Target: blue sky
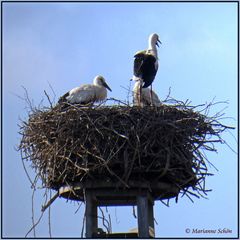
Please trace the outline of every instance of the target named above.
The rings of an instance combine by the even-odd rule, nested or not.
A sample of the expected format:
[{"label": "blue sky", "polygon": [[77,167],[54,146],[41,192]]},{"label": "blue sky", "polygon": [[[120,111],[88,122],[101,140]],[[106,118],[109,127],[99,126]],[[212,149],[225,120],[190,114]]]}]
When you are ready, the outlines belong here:
[{"label": "blue sky", "polygon": [[[130,85],[129,80],[132,76],[133,56],[135,52],[146,48],[149,34],[155,32],[159,34],[162,44],[159,49],[159,70],[153,86],[161,99],[165,99],[171,86],[171,96],[182,101],[189,99],[196,105],[211,101],[215,97],[217,101],[229,101],[228,107],[225,111],[228,118],[221,120],[224,124],[237,127],[237,3],[227,3],[3,3],[3,157],[3,236],[14,237],[24,237],[31,226],[31,200],[32,190],[23,169],[19,153],[15,149],[21,139],[18,130],[19,118],[27,119],[25,102],[16,96],[24,96],[23,86],[27,89],[30,97],[36,105],[43,99],[45,90],[54,97],[49,86],[52,86],[56,95],[56,99],[70,89],[84,83],[90,83],[98,73],[104,76],[112,90],[109,96],[123,100],[127,99],[127,89]],[[186,198],[180,198],[177,204],[172,200],[169,209],[159,202],[155,202],[156,236],[161,237],[235,237],[237,233],[237,156],[225,145],[217,144],[218,154],[208,154],[209,160],[218,168],[218,172],[209,166],[215,176],[207,179],[207,186],[214,190],[209,194],[208,199],[195,199],[194,205]],[[78,205],[58,198],[51,208],[52,236],[57,237],[80,237],[84,206],[75,214]],[[126,231],[137,226],[137,222],[133,217],[131,208],[112,208],[113,231]],[[223,234],[186,234],[185,228],[196,229],[230,229],[233,233]],[[46,213],[36,231],[38,237],[48,237],[48,217]],[[237,130],[225,133],[221,136],[237,151]],[[38,190],[35,195],[35,213],[37,219],[44,199],[44,191]],[[226,105],[213,107],[212,114]],[[35,173],[29,168],[32,178]],[[116,215],[121,223],[116,223]],[[49,105],[45,99],[43,105]]]}]

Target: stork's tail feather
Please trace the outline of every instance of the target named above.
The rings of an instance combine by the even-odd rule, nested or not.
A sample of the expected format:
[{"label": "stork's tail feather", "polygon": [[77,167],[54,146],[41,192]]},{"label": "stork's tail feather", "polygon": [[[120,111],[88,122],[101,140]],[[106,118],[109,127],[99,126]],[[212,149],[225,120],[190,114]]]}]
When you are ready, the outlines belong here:
[{"label": "stork's tail feather", "polygon": [[58,104],[62,104],[62,103],[66,102],[66,99],[62,97],[60,97],[58,101]]},{"label": "stork's tail feather", "polygon": [[67,92],[67,93],[60,97],[58,101],[58,105],[59,104],[66,102],[67,102],[67,97],[69,96],[69,92]]}]

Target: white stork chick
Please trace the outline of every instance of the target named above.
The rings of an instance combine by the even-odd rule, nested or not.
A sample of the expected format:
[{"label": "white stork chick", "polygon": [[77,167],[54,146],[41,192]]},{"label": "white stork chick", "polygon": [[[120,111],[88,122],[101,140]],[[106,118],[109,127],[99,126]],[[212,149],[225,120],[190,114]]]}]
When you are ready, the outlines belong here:
[{"label": "white stork chick", "polygon": [[133,90],[133,105],[136,106],[142,106],[140,107],[149,106],[155,106],[157,107],[161,105],[161,102],[158,97],[156,93],[152,90],[148,88],[142,88],[143,81],[140,79],[135,79],[135,82]]},{"label": "white stork chick", "polygon": [[85,84],[78,87],[74,88],[65,94],[59,99],[58,103],[67,102],[74,104],[74,103],[83,104],[83,105],[102,101],[107,98],[107,89],[111,91],[110,87],[106,84],[105,78],[99,75],[94,78],[93,83],[94,84]]},{"label": "white stork chick", "polygon": [[160,46],[157,44],[162,42],[159,40],[159,36],[155,33],[149,36],[148,44],[148,48],[147,50],[139,51],[134,55],[134,68],[133,66],[134,77],[132,78],[139,78],[143,80],[143,88],[146,88],[150,86],[154,80],[155,77],[158,69],[158,60],[157,47],[155,46]]}]

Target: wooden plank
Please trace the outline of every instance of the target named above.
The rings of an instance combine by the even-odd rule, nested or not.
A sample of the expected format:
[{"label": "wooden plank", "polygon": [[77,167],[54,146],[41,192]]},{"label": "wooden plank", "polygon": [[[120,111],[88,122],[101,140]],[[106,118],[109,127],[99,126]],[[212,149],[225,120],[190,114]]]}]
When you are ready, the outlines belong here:
[{"label": "wooden plank", "polygon": [[[145,182],[141,183],[136,181],[136,182],[131,181],[129,184],[131,188],[120,187],[119,185],[117,188],[117,183],[113,182],[109,182],[97,181],[98,182],[90,181],[85,182],[79,182],[75,183],[71,186],[62,186],[59,190],[59,196],[69,199],[83,201],[84,199],[83,189],[86,189],[98,191],[98,196],[105,196],[110,199],[114,196],[116,200],[121,197],[125,196],[128,202],[135,203],[132,199],[139,191],[144,190],[144,191],[148,189],[151,194],[155,200],[170,198],[175,196],[179,193],[180,189],[172,184],[168,184],[164,182],[153,183]],[[115,205],[111,199],[112,204],[110,205]]]},{"label": "wooden plank", "polygon": [[136,233],[110,233],[112,234],[108,234],[107,233],[106,238],[114,239],[115,238],[125,238],[123,239],[132,238],[138,238],[138,234]]},{"label": "wooden plank", "polygon": [[92,238],[97,231],[98,224],[97,213],[97,204],[91,191],[88,190],[87,189],[85,194],[86,196],[86,237],[88,238]]}]

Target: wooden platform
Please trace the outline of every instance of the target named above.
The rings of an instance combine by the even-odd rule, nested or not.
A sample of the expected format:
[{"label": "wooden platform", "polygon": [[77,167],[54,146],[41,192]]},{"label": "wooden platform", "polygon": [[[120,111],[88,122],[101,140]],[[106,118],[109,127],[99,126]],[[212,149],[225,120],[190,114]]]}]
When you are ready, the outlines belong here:
[{"label": "wooden platform", "polygon": [[[97,234],[92,237],[95,238],[104,238],[117,239],[115,238],[119,239],[119,238],[123,239],[127,239],[131,238],[129,239],[137,238],[139,237],[137,231],[136,233],[134,232],[130,232],[126,233],[114,233],[106,234],[108,233],[102,234]],[[150,235],[150,238],[154,238],[154,236],[152,235]]]},{"label": "wooden platform", "polygon": [[94,189],[95,193],[101,193],[98,197],[98,201],[102,206],[107,205],[120,205],[123,200],[131,205],[137,204],[134,196],[140,191],[147,189],[151,194],[153,200],[160,200],[172,198],[178,195],[180,189],[176,186],[172,184],[164,182],[148,182],[130,181],[127,186],[123,185],[118,182],[94,181],[88,181],[82,182],[75,183],[70,186],[64,186],[59,189],[59,194],[60,196],[70,200],[84,201],[84,189]]}]

